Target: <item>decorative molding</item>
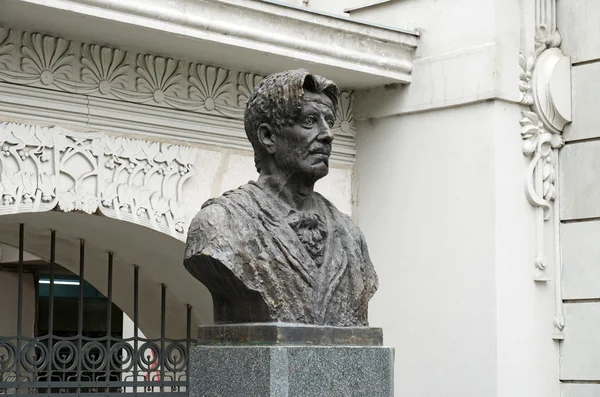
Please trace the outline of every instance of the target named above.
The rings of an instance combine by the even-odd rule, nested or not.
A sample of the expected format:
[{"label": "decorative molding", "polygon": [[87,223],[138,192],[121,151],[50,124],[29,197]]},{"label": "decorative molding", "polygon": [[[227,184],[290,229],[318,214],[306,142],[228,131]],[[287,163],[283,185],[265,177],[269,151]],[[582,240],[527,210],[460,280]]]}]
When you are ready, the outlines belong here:
[{"label": "decorative molding", "polygon": [[549,132],[544,126],[537,114],[531,111],[523,111],[520,123],[522,127],[521,134],[524,141],[522,146],[523,154],[530,159],[526,174],[525,190],[528,201],[536,208],[536,251],[534,280],[544,282],[549,280],[547,272],[547,261],[545,245],[545,224],[550,218],[552,211],[553,203],[557,198],[557,175],[556,164],[558,156],[556,151],[564,145],[564,141],[561,135]]},{"label": "decorative molding", "polygon": [[79,211],[90,214],[97,213],[113,218],[143,225],[184,241],[188,223],[184,215],[185,209],[177,204],[181,200],[183,184],[192,175],[197,151],[191,147],[112,136],[99,132],[77,132],[58,127],[44,127],[33,125],[2,122],[0,126],[0,198],[0,215],[20,213],[49,211],[56,209],[66,212]]},{"label": "decorative molding", "polygon": [[336,116],[336,120],[333,127],[333,131],[335,135],[340,135],[344,136],[355,137],[356,131],[355,121],[353,109],[355,97],[355,91],[350,92],[342,92],[337,108]]},{"label": "decorative molding", "polygon": [[557,177],[559,164],[558,150],[565,145],[562,133],[565,127],[571,120],[571,65],[569,57],[563,54],[559,47],[561,43],[561,35],[556,29],[556,0],[535,0],[535,21],[536,25],[533,51],[529,56],[521,52],[519,61],[521,70],[519,85],[521,93],[520,103],[530,108],[522,112],[521,133],[523,140],[522,151],[529,160],[526,173],[525,184],[526,197],[536,210],[536,248],[534,281],[543,282],[549,281],[546,239],[547,222],[552,219],[553,249],[551,254],[554,258],[554,282],[556,306],[555,310],[553,339],[559,340],[564,339],[563,331],[565,323],[562,301],[562,263],[560,247],[560,228],[558,196],[559,185]]},{"label": "decorative molding", "polygon": [[[206,48],[210,54],[217,50],[228,54],[211,59],[229,58],[228,65],[246,64],[249,70],[272,70],[271,65],[279,63],[301,62],[315,65],[332,80],[345,82],[354,88],[353,81],[359,80],[368,82],[366,86],[374,84],[409,83],[419,36],[418,32],[384,26],[339,15],[326,14],[277,1],[251,0],[153,0],[152,7],[148,7],[148,0],[24,0],[22,5],[17,4],[12,9],[12,13],[26,12],[28,4],[42,5],[56,12],[57,16],[50,22],[40,21],[39,26],[54,26],[51,31],[75,28],[68,20],[81,16],[88,17],[91,26],[109,29],[128,35],[127,41],[138,41],[134,36],[142,35],[149,37],[157,33],[174,33],[166,45],[180,47],[194,39],[195,51],[201,52]],[[39,16],[28,16],[29,26],[36,26],[36,18],[45,18],[41,12]],[[158,53],[167,51],[165,44],[153,43],[154,49]],[[249,59],[249,51],[256,53],[263,60]],[[112,21],[110,26],[103,21]]]},{"label": "decorative molding", "polygon": [[[138,53],[100,45],[76,42],[40,33],[34,33],[0,27],[0,81],[16,84],[158,107],[175,109],[233,119],[242,120],[248,97],[255,86],[263,77],[257,74],[240,72],[202,64],[155,55]],[[354,96],[353,92],[344,92],[341,99],[334,133],[354,138],[355,124],[352,111]]]},{"label": "decorative molding", "polygon": [[536,61],[542,53],[548,49],[560,47],[562,39],[560,34],[557,30],[551,31],[547,25],[536,25],[536,32],[534,40],[534,50],[532,54],[528,55],[523,52],[519,52],[519,65],[521,70],[520,75],[519,88],[521,92],[520,103],[524,105],[530,106],[534,104],[531,81],[533,69]]}]

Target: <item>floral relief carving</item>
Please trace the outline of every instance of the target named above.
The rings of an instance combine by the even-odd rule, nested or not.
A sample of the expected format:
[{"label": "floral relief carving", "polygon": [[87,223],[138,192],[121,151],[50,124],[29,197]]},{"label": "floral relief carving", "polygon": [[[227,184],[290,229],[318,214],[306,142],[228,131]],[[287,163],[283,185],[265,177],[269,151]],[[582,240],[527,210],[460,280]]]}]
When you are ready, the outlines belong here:
[{"label": "floral relief carving", "polygon": [[126,52],[116,49],[94,45],[83,44],[82,49],[81,65],[82,63],[81,77],[82,81],[92,84],[101,94],[108,95],[115,88],[125,89],[128,81],[128,74],[130,67],[126,62]]},{"label": "floral relief carving", "polygon": [[[184,218],[184,209],[177,206],[177,202],[182,193],[183,182],[191,176],[196,153],[194,149],[183,146],[129,139],[124,137],[107,137],[104,154],[108,156],[104,166],[107,177],[104,181],[106,187],[101,195],[102,203],[101,212],[120,219],[130,217],[138,223],[142,221],[148,223],[155,229],[166,227],[178,233],[184,233],[186,222]],[[175,189],[175,196],[169,197],[169,189]]]},{"label": "floral relief carving", "polygon": [[[99,136],[83,136],[60,134],[57,141],[56,147],[59,153],[57,166],[59,174],[67,177],[73,184],[68,188],[62,189],[58,193],[58,204],[60,209],[66,212],[77,210],[85,212],[89,214],[96,212],[98,205],[98,199],[84,187],[84,183],[91,179],[95,179],[98,174],[98,166],[96,158],[100,153],[101,141]],[[68,163],[73,159],[77,159],[77,166],[69,166]]]},{"label": "floral relief carving", "polygon": [[227,102],[231,101],[230,89],[232,85],[229,81],[229,71],[221,68],[217,68],[200,64],[192,64],[189,71],[190,75],[189,79],[190,85],[189,91],[190,99],[196,100],[208,111],[213,111],[218,107],[227,106]]},{"label": "floral relief carving", "polygon": [[534,66],[537,59],[545,50],[552,48],[556,48],[560,46],[562,39],[560,34],[557,30],[552,31],[545,25],[539,25],[536,30],[536,34],[534,40],[534,52],[529,56],[520,51],[519,58],[520,73],[519,80],[519,88],[521,92],[520,100],[519,102],[524,105],[531,106],[534,102],[531,83],[531,79]]},{"label": "floral relief carving", "polygon": [[11,68],[12,51],[14,47],[13,38],[13,30],[0,27],[0,67],[7,69]]},{"label": "floral relief carving", "polygon": [[150,55],[144,55],[140,54],[137,58],[137,66],[136,70],[139,76],[136,80],[136,86],[139,92],[149,92],[156,103],[163,103],[168,96],[181,96],[182,92],[181,82],[182,76],[180,72],[181,62],[170,58],[166,58]]},{"label": "floral relief carving", "polygon": [[[197,63],[188,63],[180,60],[93,44],[76,42],[45,34],[10,29],[0,26],[0,82],[36,86],[73,93],[118,99],[123,101],[215,115],[241,120],[249,97],[254,88],[264,77],[257,74],[232,71],[224,68]],[[337,133],[351,137],[355,131],[352,113],[353,93],[343,93],[338,109],[338,118],[335,129]],[[20,62],[15,62],[14,47],[21,51]],[[75,48],[82,53],[76,56]]]},{"label": "floral relief carving", "polygon": [[[520,123],[522,127],[521,133],[523,140],[522,148],[524,155],[531,159],[529,168],[532,171],[527,173],[526,187],[526,191],[529,201],[536,206],[543,208],[545,213],[545,219],[548,219],[550,215],[550,202],[556,198],[556,190],[555,186],[556,178],[556,172],[553,163],[554,150],[560,149],[564,144],[564,140],[561,135],[549,132],[544,127],[537,114],[530,111],[523,111]],[[539,180],[536,182],[536,168],[539,164]],[[540,188],[536,186],[536,183],[540,184]]]},{"label": "floral relief carving", "polygon": [[238,76],[238,92],[239,92],[237,100],[238,101],[238,105],[241,109],[245,109],[250,96],[254,89],[260,82],[265,77],[250,73],[240,73]]},{"label": "floral relief carving", "polygon": [[48,210],[57,204],[57,193],[50,160],[52,156],[52,150],[57,143],[53,138],[53,131],[49,130],[47,135],[39,127],[25,125],[2,123],[0,127],[0,143],[1,147],[0,166],[0,194],[2,201],[0,208],[0,214],[16,212],[21,209],[25,211]]},{"label": "floral relief carving", "polygon": [[72,52],[72,46],[71,42],[63,39],[37,33],[29,34],[24,32],[22,45],[21,49],[22,55],[21,67],[24,72],[37,75],[42,84],[47,86],[55,83],[55,79],[61,79],[69,80],[72,76],[72,63],[74,56]]},{"label": "floral relief carving", "polygon": [[356,131],[353,110],[353,106],[355,94],[354,92],[343,92],[340,96],[337,106],[336,116],[336,120],[333,128],[335,133],[350,136],[355,136]]},{"label": "floral relief carving", "polygon": [[529,106],[533,104],[533,100],[531,82],[531,78],[534,61],[534,56],[527,56],[523,53],[519,53],[519,61],[520,71],[519,80],[520,98],[519,103]]},{"label": "floral relief carving", "polygon": [[83,133],[70,131],[57,127],[46,127],[0,122],[0,198],[0,214],[24,212],[48,211],[57,208],[63,211],[81,211],[90,214],[98,212],[107,216],[136,223],[183,239],[187,223],[184,215],[185,209],[177,204],[182,195],[183,184],[193,173],[196,151],[190,147],[111,136],[98,132]]}]

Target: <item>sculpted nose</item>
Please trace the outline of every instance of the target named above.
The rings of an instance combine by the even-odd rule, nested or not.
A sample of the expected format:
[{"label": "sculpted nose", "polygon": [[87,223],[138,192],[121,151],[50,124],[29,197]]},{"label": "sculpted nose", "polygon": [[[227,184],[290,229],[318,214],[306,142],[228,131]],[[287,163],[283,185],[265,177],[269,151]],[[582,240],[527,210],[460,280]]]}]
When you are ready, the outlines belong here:
[{"label": "sculpted nose", "polygon": [[331,143],[334,139],[334,134],[328,123],[324,120],[321,124],[320,133],[320,140],[327,143]]}]

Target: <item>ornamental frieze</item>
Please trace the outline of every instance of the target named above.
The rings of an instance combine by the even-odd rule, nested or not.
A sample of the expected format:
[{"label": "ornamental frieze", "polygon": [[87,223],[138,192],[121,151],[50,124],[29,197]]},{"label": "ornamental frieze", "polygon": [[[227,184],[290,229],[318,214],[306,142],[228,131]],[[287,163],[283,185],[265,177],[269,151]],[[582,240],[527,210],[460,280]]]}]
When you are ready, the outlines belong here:
[{"label": "ornamental frieze", "polygon": [[[0,81],[103,98],[214,115],[232,119],[243,119],[246,102],[253,89],[264,77],[256,74],[241,72],[195,62],[142,53],[88,43],[83,43],[41,33],[0,27]],[[353,137],[355,132],[355,124],[352,110],[354,94],[346,91],[341,97],[333,133]]]},{"label": "ornamental frieze", "polygon": [[60,210],[65,212],[78,211],[90,214],[97,213],[113,218],[142,225],[184,240],[188,222],[185,216],[185,208],[179,205],[182,195],[183,185],[192,174],[197,152],[193,147],[107,135],[101,132],[77,132],[58,127],[45,127],[34,125],[2,122],[0,126],[0,215],[8,214]]}]

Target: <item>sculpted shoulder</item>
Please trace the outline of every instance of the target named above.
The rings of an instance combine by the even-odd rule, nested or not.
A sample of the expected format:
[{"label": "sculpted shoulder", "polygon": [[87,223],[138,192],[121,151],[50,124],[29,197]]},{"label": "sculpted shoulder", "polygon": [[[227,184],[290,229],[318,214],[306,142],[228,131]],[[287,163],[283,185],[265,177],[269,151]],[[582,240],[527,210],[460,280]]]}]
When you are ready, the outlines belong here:
[{"label": "sculpted shoulder", "polygon": [[227,210],[215,200],[211,200],[212,202],[205,203],[200,211],[195,215],[190,224],[187,239],[185,258],[188,258],[201,252],[209,246],[211,241],[215,240],[220,233],[223,233],[223,230],[229,227],[229,218]]},{"label": "sculpted shoulder", "polygon": [[237,235],[236,225],[243,221],[242,219],[246,216],[245,212],[251,206],[247,193],[242,185],[242,187],[229,191],[225,192],[222,196],[208,200],[202,206],[201,210],[195,215],[190,224],[187,240],[185,258],[201,253],[206,254],[210,254],[211,247],[215,248],[219,245],[226,244],[229,239]]}]

